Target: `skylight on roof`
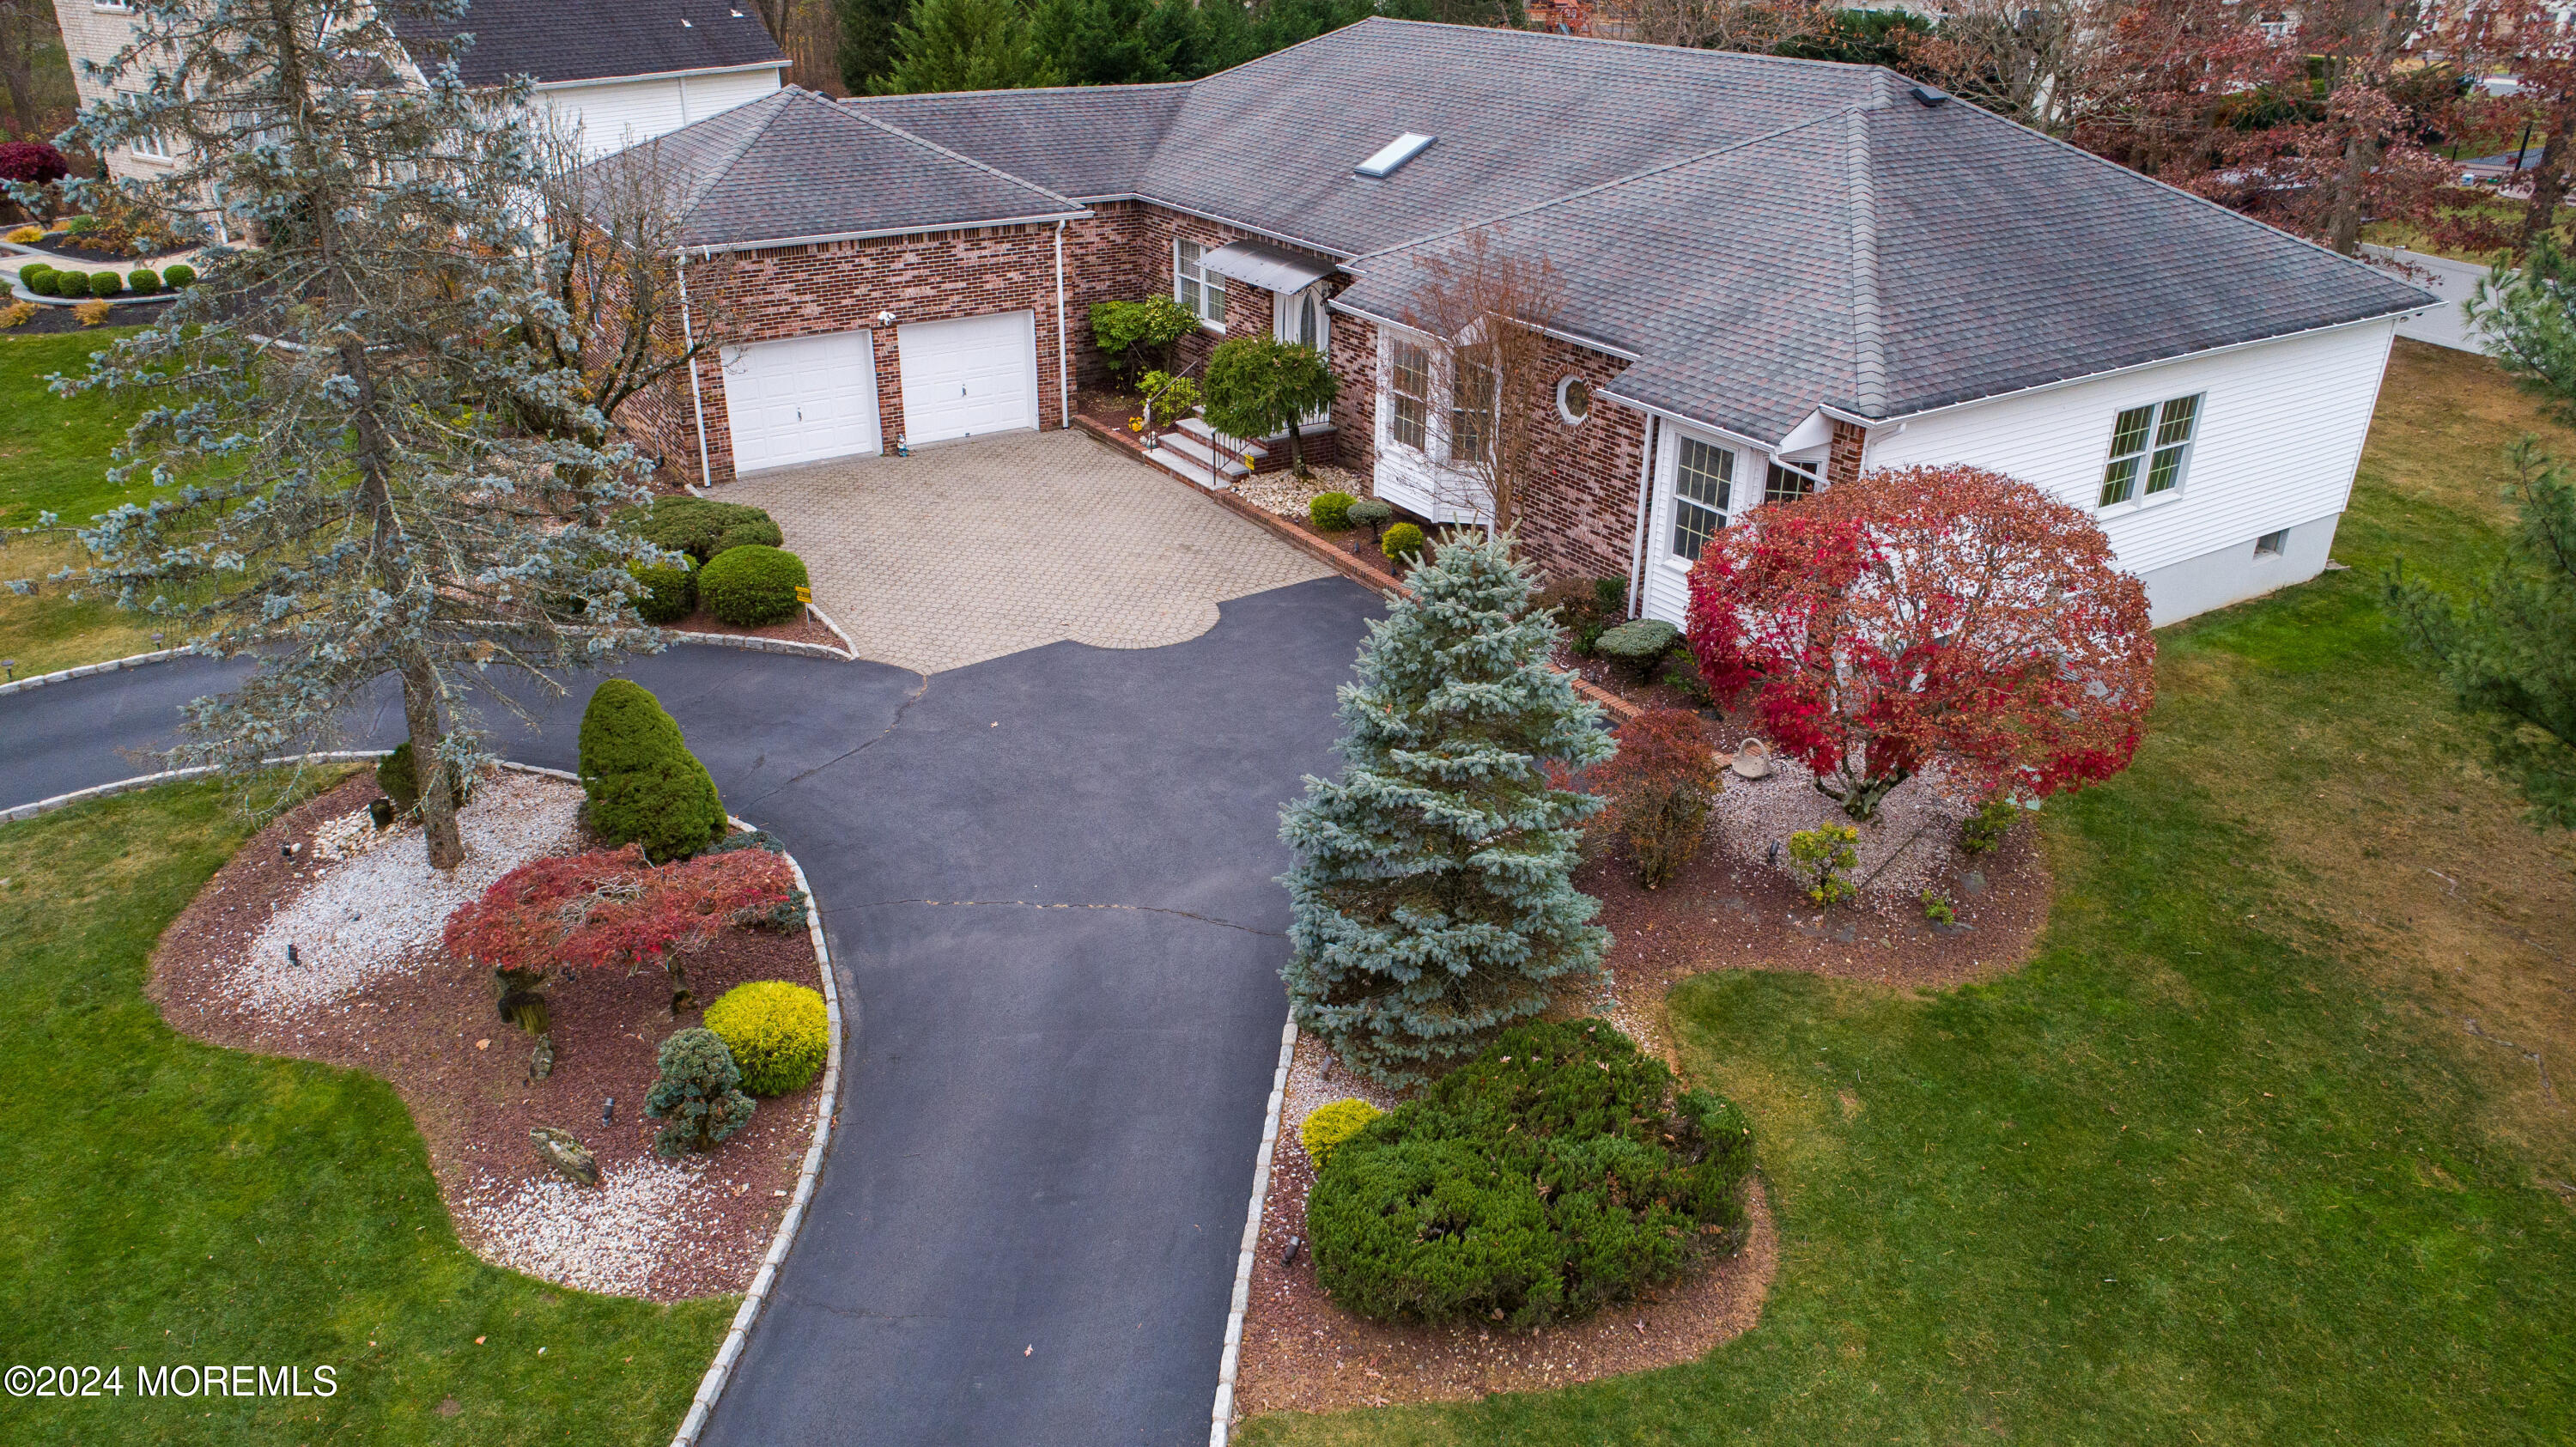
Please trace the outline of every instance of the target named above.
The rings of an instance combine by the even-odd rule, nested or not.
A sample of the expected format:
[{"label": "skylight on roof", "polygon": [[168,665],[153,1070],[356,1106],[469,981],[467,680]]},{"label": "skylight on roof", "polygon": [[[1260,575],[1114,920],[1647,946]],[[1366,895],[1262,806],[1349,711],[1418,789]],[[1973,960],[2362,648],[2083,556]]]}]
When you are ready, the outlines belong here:
[{"label": "skylight on roof", "polygon": [[1434,136],[1405,132],[1357,166],[1356,175],[1372,178],[1383,178],[1392,174],[1434,142]]}]

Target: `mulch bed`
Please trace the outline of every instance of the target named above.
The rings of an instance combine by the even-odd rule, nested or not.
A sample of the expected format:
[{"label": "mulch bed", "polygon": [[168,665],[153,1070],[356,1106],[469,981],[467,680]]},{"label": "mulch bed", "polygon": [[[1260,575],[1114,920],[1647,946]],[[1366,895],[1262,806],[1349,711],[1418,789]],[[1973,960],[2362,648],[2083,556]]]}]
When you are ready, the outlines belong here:
[{"label": "mulch bed", "polygon": [[181,245],[144,256],[136,256],[119,249],[97,249],[71,244],[67,232],[50,232],[38,241],[12,244],[61,258],[95,264],[114,263],[131,268],[149,266],[154,260],[180,255],[195,249],[189,245]]},{"label": "mulch bed", "polygon": [[[230,860],[164,935],[154,959],[151,993],[172,1027],[210,1043],[364,1070],[396,1088],[418,1128],[462,1239],[486,1259],[513,1265],[513,1244],[476,1227],[474,1208],[560,1179],[536,1157],[527,1133],[538,1124],[570,1129],[593,1152],[606,1179],[653,1161],[654,1122],[641,1109],[661,1039],[698,1019],[695,1009],[671,1018],[667,977],[661,969],[597,973],[550,987],[556,1063],[546,1080],[530,1080],[531,1039],[498,1017],[489,973],[433,958],[289,1020],[247,1012],[236,996],[230,971],[268,913],[300,892],[310,873],[315,825],[363,806],[380,791],[363,771],[277,819]],[[757,1271],[810,1144],[818,1085],[761,1102],[750,1124],[711,1153],[681,1159],[685,1197],[661,1219],[633,1223],[667,1238],[658,1262],[630,1294],[666,1301],[742,1290]],[[777,977],[816,984],[817,964],[805,929],[767,932],[729,928],[687,964],[688,985],[704,1003],[740,982]],[[603,1101],[615,1097],[615,1125],[600,1126]],[[416,833],[376,847],[420,848]],[[282,845],[307,841],[297,860],[281,858]]]},{"label": "mulch bed", "polygon": [[[1701,713],[1710,723],[1722,749],[1729,750],[1743,738],[1760,732],[1740,717],[1733,723],[1746,725],[1729,734],[1730,724],[1725,714],[1683,689],[1658,681],[1640,681],[1632,670],[1597,656],[1579,655],[1560,645],[1551,660],[1557,668],[1574,672],[1600,689],[1642,709],[1683,709]],[[1677,648],[1671,657],[1687,657],[1687,651]]]},{"label": "mulch bed", "polygon": [[846,651],[846,646],[841,638],[807,612],[800,611],[795,617],[778,623],[749,627],[726,624],[701,608],[682,621],[666,626],[669,630],[746,637],[756,637],[820,645],[838,651]]},{"label": "mulch bed", "polygon": [[[160,307],[168,298],[150,302],[119,303],[107,320],[94,328],[82,323],[69,306],[40,306],[34,315],[18,325],[0,332],[0,336],[52,335],[89,330],[105,330],[109,328],[146,325],[158,319]],[[105,346],[110,339],[102,337],[101,345]]]}]

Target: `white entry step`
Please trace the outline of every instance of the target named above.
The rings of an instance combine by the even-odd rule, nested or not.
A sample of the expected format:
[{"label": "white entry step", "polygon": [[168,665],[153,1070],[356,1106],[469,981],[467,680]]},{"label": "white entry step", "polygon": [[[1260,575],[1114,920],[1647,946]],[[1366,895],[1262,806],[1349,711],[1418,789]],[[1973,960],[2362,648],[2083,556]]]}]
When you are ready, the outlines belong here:
[{"label": "white entry step", "polygon": [[1197,435],[1177,431],[1162,435],[1159,446],[1145,451],[1147,459],[1200,486],[1221,489],[1251,472],[1236,453],[1220,457]]}]

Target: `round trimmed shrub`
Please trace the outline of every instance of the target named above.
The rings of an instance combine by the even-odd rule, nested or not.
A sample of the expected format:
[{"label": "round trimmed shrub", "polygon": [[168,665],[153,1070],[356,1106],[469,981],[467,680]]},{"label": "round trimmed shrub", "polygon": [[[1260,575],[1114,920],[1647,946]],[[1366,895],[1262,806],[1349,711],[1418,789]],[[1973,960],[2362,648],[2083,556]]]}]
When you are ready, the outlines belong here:
[{"label": "round trimmed shrub", "polygon": [[1591,1019],[1519,1026],[1426,1091],[1331,1150],[1308,1200],[1308,1225],[1322,1286],[1339,1305],[1374,1319],[1437,1321],[1497,1318],[1514,1328],[1576,1318],[1741,1248],[1746,1228],[1740,1188],[1751,1167],[1751,1130],[1733,1104],[1705,1091],[1676,1091],[1670,1072],[1603,1020]]},{"label": "round trimmed shrub", "polygon": [[723,1041],[706,1027],[690,1027],[665,1039],[656,1057],[660,1074],[645,1096],[646,1115],[667,1122],[655,1139],[656,1152],[666,1157],[706,1150],[728,1138],[751,1120],[756,1103],[740,1089],[741,1073]]},{"label": "round trimmed shrub", "polygon": [[829,1019],[823,995],[813,988],[786,981],[754,981],[732,988],[705,1011],[702,1024],[724,1042],[741,1072],[742,1088],[755,1097],[775,1097],[810,1085],[824,1065],[829,1045]]},{"label": "round trimmed shrub", "polygon": [[1380,543],[1382,554],[1392,562],[1418,558],[1424,546],[1424,535],[1417,525],[1408,522],[1395,524],[1385,530]]},{"label": "round trimmed shrub", "polygon": [[784,536],[771,516],[760,508],[688,495],[659,497],[645,508],[626,512],[619,521],[647,541],[671,550],[686,552],[703,565],[733,547],[755,545],[778,547]]},{"label": "round trimmed shrub", "polygon": [[1675,625],[1662,619],[1641,618],[1604,630],[1593,643],[1593,650],[1597,655],[1627,668],[1639,679],[1647,677],[1653,668],[1680,641],[1681,632]]},{"label": "round trimmed shrub", "polygon": [[1394,518],[1394,509],[1392,505],[1376,498],[1363,498],[1354,500],[1346,509],[1346,517],[1351,524],[1370,527],[1374,529],[1381,528]]},{"label": "round trimmed shrub", "polygon": [[128,274],[127,281],[129,287],[136,295],[151,295],[159,293],[164,287],[161,275],[150,268],[138,268]]},{"label": "round trimmed shrub", "polygon": [[795,616],[802,607],[795,590],[808,584],[807,570],[798,556],[775,547],[754,544],[731,548],[719,554],[700,571],[698,589],[705,606],[721,621],[736,626],[749,627],[778,622]]},{"label": "round trimmed shrub", "polygon": [[[400,812],[410,812],[419,802],[420,789],[411,744],[407,739],[377,764],[374,773],[379,786]],[[471,779],[452,761],[448,766],[451,798],[460,809],[471,795]]]},{"label": "round trimmed shrub", "polygon": [[1299,1129],[1300,1142],[1319,1170],[1335,1149],[1355,1136],[1370,1123],[1385,1114],[1367,1101],[1348,1098],[1330,1102],[1309,1113]]},{"label": "round trimmed shrub", "polygon": [[1310,520],[1317,528],[1328,531],[1341,531],[1351,526],[1349,510],[1356,500],[1351,494],[1329,490],[1310,499]]},{"label": "round trimmed shrub", "polygon": [[689,751],[679,726],[647,690],[629,680],[612,678],[601,684],[586,707],[578,739],[578,772],[587,798],[589,827],[611,847],[637,841],[656,863],[694,856],[724,834],[728,824],[717,788],[701,762]]},{"label": "round trimmed shrub", "polygon": [[165,287],[174,291],[191,285],[197,279],[197,272],[191,265],[184,263],[174,263],[163,269],[162,280]]},{"label": "round trimmed shrub", "polygon": [[100,299],[111,298],[123,293],[125,281],[112,271],[102,271],[89,275],[87,282],[87,290],[92,297]]},{"label": "round trimmed shrub", "polygon": [[56,268],[42,263],[35,263],[22,268],[19,274],[20,283],[29,291],[37,295],[52,296],[57,294],[57,283],[55,279],[59,274]]},{"label": "round trimmed shrub", "polygon": [[679,622],[695,611],[697,597],[696,571],[692,566],[657,566],[635,563],[630,565],[629,571],[646,585],[647,592],[636,600],[637,612],[645,623],[660,625]]}]

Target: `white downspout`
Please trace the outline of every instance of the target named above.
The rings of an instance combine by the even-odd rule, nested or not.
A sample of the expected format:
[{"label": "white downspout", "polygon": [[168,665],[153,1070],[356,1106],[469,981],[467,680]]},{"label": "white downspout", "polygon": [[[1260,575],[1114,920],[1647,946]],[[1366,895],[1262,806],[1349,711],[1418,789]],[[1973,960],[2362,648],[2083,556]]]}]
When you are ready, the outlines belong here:
[{"label": "white downspout", "polygon": [[1642,595],[1642,578],[1651,505],[1657,430],[1660,419],[1649,413],[1641,453],[1640,495],[1632,545],[1632,564],[1629,580],[1627,615],[1631,618],[1638,616]]},{"label": "white downspout", "polygon": [[[704,416],[703,397],[696,357],[691,355],[689,374],[695,419],[696,439],[701,461],[701,488],[711,488],[711,459],[708,449]],[[694,355],[694,342],[688,291],[685,276],[685,248],[677,253],[677,275],[681,299],[685,349]]]},{"label": "white downspout", "polygon": [[1066,308],[1063,247],[1065,221],[1056,222],[1054,241],[1059,357],[1060,428],[1071,427],[1069,395],[1069,347],[1066,331]]}]

